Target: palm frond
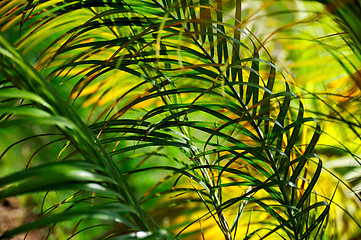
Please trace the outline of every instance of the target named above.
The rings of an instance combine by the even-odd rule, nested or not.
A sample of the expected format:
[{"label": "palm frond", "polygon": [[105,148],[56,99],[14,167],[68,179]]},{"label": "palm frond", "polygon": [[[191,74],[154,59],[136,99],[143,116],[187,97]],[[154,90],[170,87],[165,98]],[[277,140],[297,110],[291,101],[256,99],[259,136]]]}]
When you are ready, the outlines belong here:
[{"label": "palm frond", "polygon": [[[3,31],[13,28],[18,29],[21,35],[15,44],[28,58],[36,47],[40,54],[34,58],[34,67],[1,36],[1,72],[6,78],[6,84],[0,90],[2,127],[34,124],[56,127],[56,133],[63,145],[57,156],[34,167],[5,176],[1,180],[0,198],[22,194],[52,191],[60,191],[73,196],[76,191],[84,192],[78,202],[59,213],[47,214],[42,218],[4,233],[1,238],[7,238],[24,231],[68,220],[94,218],[112,223],[99,236],[112,239],[167,238],[173,231],[175,238],[197,237],[208,238],[215,231],[228,240],[234,239],[245,231],[245,239],[258,237],[265,238],[278,236],[282,239],[319,239],[321,229],[327,228],[333,195],[317,193],[323,167],[321,159],[313,152],[322,132],[320,123],[306,112],[308,102],[299,94],[292,93],[295,86],[266,47],[266,43],[274,33],[264,38],[258,36],[249,25],[252,18],[244,15],[242,1],[173,0],[75,1],[7,1],[0,4],[0,25]],[[272,5],[266,2],[258,11]],[[155,203],[159,208],[150,207]]]}]

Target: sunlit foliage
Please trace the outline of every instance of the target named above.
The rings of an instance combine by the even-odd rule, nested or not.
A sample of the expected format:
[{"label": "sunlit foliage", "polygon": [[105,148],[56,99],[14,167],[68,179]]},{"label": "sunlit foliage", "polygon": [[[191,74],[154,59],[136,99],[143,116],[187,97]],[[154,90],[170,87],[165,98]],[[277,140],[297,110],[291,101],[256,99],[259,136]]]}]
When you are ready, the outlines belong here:
[{"label": "sunlit foliage", "polygon": [[[47,227],[45,238],[56,239],[58,234],[79,239],[326,239],[357,238],[360,232],[357,189],[360,182],[359,166],[360,140],[360,35],[360,6],[358,1],[334,1],[319,3],[308,1],[140,0],[80,0],[5,0],[0,3],[0,71],[2,75],[0,91],[0,125],[4,136],[18,133],[1,143],[1,162],[22,162],[24,170],[10,164],[9,171],[0,175],[0,198],[30,194],[39,200],[40,215],[38,219],[2,233],[0,240],[37,228]],[[25,146],[30,149],[18,155],[13,152]]]}]

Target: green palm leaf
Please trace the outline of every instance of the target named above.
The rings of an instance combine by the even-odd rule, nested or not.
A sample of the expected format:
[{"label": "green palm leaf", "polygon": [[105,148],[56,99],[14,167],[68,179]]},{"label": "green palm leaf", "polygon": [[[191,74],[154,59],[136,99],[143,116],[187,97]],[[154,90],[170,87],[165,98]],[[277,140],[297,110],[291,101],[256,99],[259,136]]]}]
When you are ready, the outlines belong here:
[{"label": "green palm leaf", "polygon": [[[57,134],[58,139],[50,141],[49,145],[62,141],[62,148],[53,159],[38,163],[37,166],[2,177],[0,183],[0,198],[31,193],[60,191],[73,197],[80,191],[82,199],[62,212],[47,214],[39,219],[4,233],[1,237],[8,238],[25,231],[75,219],[94,218],[111,224],[101,235],[106,239],[172,239],[170,232],[174,233],[175,238],[206,236],[214,225],[226,240],[237,239],[244,229],[244,238],[265,238],[278,236],[282,239],[319,239],[321,229],[331,228],[327,225],[333,196],[318,193],[323,163],[314,151],[321,134],[321,124],[306,112],[308,104],[301,94],[292,93],[295,87],[266,48],[266,42],[274,33],[265,38],[254,33],[258,30],[248,26],[253,18],[244,15],[248,10],[242,10],[243,1],[176,1],[164,0],[122,1],[65,1],[7,1],[0,4],[0,25],[5,32],[12,28],[22,32],[15,44],[25,56],[35,60],[34,67],[1,36],[0,41],[0,70],[6,80],[0,90],[1,127],[41,125],[44,131],[49,128]],[[40,54],[30,57],[36,47]],[[33,138],[25,137],[19,143]]]}]

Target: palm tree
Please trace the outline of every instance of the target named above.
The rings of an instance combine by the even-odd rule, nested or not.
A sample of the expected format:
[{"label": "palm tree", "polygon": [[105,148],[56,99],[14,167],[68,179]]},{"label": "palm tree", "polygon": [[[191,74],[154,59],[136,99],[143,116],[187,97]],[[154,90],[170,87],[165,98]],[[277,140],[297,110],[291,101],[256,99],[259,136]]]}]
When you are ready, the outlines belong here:
[{"label": "palm tree", "polygon": [[[2,31],[16,41],[17,51],[4,35],[0,36],[0,71],[3,76],[0,92],[1,127],[10,131],[15,127],[28,128],[34,132],[29,136],[20,135],[16,141],[3,151],[1,158],[11,161],[9,151],[24,143],[41,139],[43,143],[27,156],[26,169],[13,171],[0,179],[0,199],[18,195],[43,193],[43,207],[39,219],[2,233],[0,239],[10,238],[17,234],[41,227],[49,227],[49,234],[58,226],[71,226],[67,236],[101,239],[206,239],[221,235],[226,239],[278,238],[283,239],[329,239],[337,235],[336,218],[331,206],[343,210],[342,203],[335,201],[338,185],[326,185],[329,189],[323,190],[323,182],[331,176],[320,176],[324,165],[314,150],[321,133],[321,124],[304,110],[309,102],[300,94],[293,80],[265,44],[269,38],[263,38],[253,23],[252,15],[243,16],[248,10],[242,10],[243,1],[142,0],[104,1],[93,0],[77,1],[22,1],[8,0],[0,3],[0,24]],[[49,148],[49,157],[43,159],[41,153]],[[14,28],[21,36],[11,36]],[[259,6],[260,11],[270,4]],[[280,7],[284,3],[272,3]]]}]

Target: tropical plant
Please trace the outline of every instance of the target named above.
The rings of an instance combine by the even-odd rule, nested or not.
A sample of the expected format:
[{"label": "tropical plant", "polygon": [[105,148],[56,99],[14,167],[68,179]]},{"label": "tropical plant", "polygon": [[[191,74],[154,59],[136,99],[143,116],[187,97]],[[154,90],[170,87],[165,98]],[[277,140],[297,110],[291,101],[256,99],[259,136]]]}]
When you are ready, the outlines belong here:
[{"label": "tropical plant", "polygon": [[[38,219],[2,233],[0,239],[10,238],[19,233],[42,227],[48,227],[48,238],[58,238],[52,232],[59,228],[70,238],[119,239],[214,239],[222,236],[226,239],[328,239],[340,237],[338,215],[340,208],[359,227],[355,215],[337,199],[343,193],[336,184],[323,184],[331,179],[340,179],[334,172],[324,170],[322,161],[314,151],[322,131],[320,113],[306,97],[312,96],[312,101],[326,101],[295,82],[272,53],[274,47],[267,42],[275,34],[289,28],[282,26],[266,37],[257,29],[257,19],[243,1],[143,0],[102,0],[67,1],[53,0],[5,0],[0,3],[0,25],[4,34],[0,36],[0,71],[3,76],[0,91],[1,128],[21,132],[26,127],[30,133],[22,134],[4,149],[1,158],[11,162],[11,151],[30,142],[42,141],[41,145],[33,148],[33,153],[26,154],[25,170],[16,169],[0,178],[0,199],[18,195],[43,193],[41,215]],[[341,111],[336,108],[337,120],[357,135],[359,124],[344,119]],[[285,7],[283,2],[267,2],[257,8],[260,12],[268,7]],[[279,11],[267,13],[264,17],[269,18],[283,14]],[[17,39],[14,43],[18,50],[5,38]],[[351,188],[344,180],[341,184]],[[357,151],[351,151],[356,159]],[[293,15],[289,9],[285,13]],[[311,109],[306,113],[305,106]],[[317,41],[322,47],[323,41]]]}]

